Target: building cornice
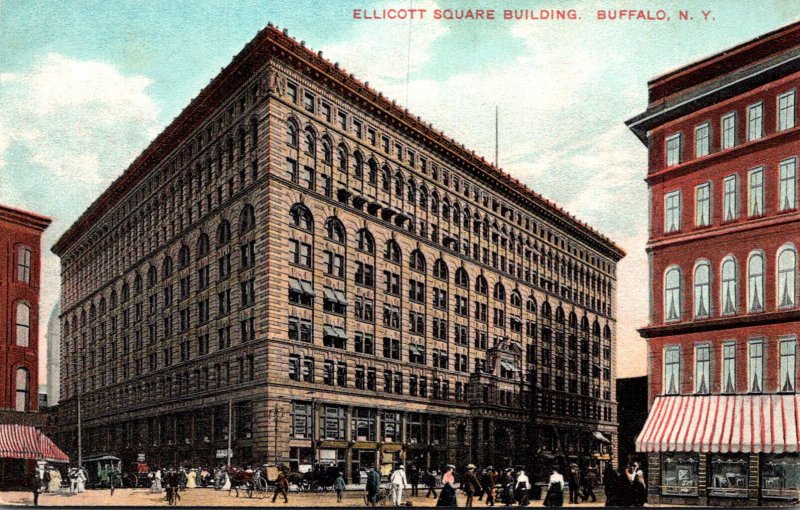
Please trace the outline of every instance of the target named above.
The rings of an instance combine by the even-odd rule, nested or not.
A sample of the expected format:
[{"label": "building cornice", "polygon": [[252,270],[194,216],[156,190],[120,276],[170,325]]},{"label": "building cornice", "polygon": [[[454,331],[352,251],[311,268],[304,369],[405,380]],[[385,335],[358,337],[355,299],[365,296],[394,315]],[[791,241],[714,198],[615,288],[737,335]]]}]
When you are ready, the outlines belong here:
[{"label": "building cornice", "polygon": [[0,221],[16,224],[25,227],[34,229],[42,232],[49,226],[52,221],[50,218],[34,213],[19,209],[13,208],[0,204]]},{"label": "building cornice", "polygon": [[626,255],[624,250],[612,241],[498,168],[422,121],[342,69],[306,47],[275,27],[270,25],[258,34],[190,103],[181,113],[134,161],[128,168],[81,216],[53,246],[53,252],[60,256],[72,246],[106,213],[142,180],[157,163],[183,139],[190,135],[203,121],[237,89],[273,58],[277,58],[314,79],[336,88],[346,99],[356,100],[374,113],[384,115],[392,126],[418,136],[472,170],[477,170],[485,178],[497,183],[541,216],[583,238],[593,247],[616,262]]},{"label": "building cornice", "polygon": [[794,322],[800,321],[800,310],[796,310],[780,311],[724,317],[695,321],[644,327],[638,330],[641,336],[647,339],[659,337],[668,337],[685,334],[700,333],[710,331],[721,331],[739,328]]}]

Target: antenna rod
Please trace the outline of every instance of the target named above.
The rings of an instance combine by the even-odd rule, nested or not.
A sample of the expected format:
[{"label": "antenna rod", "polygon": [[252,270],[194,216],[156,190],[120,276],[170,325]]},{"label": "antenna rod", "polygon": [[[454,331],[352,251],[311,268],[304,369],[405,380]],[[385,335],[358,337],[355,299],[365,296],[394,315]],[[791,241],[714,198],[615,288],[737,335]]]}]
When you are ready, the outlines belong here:
[{"label": "antenna rod", "polygon": [[499,128],[498,130],[499,122],[499,112],[498,107],[496,104],[495,119],[495,167],[499,169]]}]

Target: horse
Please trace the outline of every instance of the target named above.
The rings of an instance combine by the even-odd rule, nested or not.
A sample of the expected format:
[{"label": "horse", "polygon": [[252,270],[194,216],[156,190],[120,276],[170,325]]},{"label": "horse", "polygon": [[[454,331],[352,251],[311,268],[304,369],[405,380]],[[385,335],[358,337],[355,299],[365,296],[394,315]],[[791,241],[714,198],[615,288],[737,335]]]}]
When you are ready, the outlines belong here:
[{"label": "horse", "polygon": [[246,497],[252,497],[253,485],[253,480],[254,472],[233,468],[232,468],[229,474],[231,482],[231,487],[229,490],[229,495],[231,490],[235,490],[237,499],[239,496],[239,489],[241,488],[245,493]]}]

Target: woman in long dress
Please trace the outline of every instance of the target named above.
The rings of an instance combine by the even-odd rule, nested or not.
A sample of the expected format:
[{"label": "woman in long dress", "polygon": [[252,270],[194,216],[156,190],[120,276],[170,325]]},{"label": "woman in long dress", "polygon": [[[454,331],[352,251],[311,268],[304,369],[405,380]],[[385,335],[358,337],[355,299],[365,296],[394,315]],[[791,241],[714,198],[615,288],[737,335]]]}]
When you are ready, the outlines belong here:
[{"label": "woman in long dress", "polygon": [[48,485],[48,492],[56,492],[60,490],[62,481],[61,474],[59,470],[53,468],[53,469],[49,470],[50,476],[50,481]]},{"label": "woman in long dress", "polygon": [[85,484],[87,480],[87,474],[85,469],[81,466],[78,470],[77,477],[77,493],[81,493],[85,492]]},{"label": "woman in long dress", "polygon": [[544,506],[553,507],[559,507],[563,506],[563,494],[565,482],[562,474],[559,473],[558,468],[554,466],[549,481],[546,498],[545,497]]},{"label": "woman in long dress", "polygon": [[515,484],[515,489],[516,499],[520,506],[529,506],[529,493],[531,486],[528,476],[525,474],[524,470],[520,470],[517,478]]},{"label": "woman in long dress", "polygon": [[162,493],[162,472],[159,467],[153,474],[153,479],[151,487],[151,492],[156,493]]},{"label": "woman in long dress", "polygon": [[187,479],[186,488],[188,489],[192,489],[197,487],[196,481],[197,477],[197,472],[195,469],[191,469],[188,473],[187,475]]},{"label": "woman in long dress", "polygon": [[443,485],[436,506],[453,507],[457,506],[455,481],[454,472],[454,466],[448,465],[445,469],[444,473],[442,476],[442,483]]},{"label": "woman in long dress", "polygon": [[224,481],[222,488],[222,490],[225,490],[230,491],[231,489],[231,481],[229,473],[227,471],[223,471],[223,475]]}]

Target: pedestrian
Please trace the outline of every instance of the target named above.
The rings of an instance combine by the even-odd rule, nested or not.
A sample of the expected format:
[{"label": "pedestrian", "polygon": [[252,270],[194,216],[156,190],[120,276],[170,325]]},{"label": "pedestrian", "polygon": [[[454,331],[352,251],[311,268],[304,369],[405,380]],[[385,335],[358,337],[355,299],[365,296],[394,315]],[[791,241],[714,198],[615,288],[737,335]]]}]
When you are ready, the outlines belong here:
[{"label": "pedestrian", "polygon": [[643,507],[647,500],[647,489],[643,471],[641,469],[637,469],[634,479],[632,483],[633,493],[632,491],[633,506],[639,507]]},{"label": "pedestrian", "polygon": [[400,506],[402,502],[403,492],[407,485],[407,480],[404,466],[400,465],[391,475],[390,480],[393,490],[393,494],[395,506]]},{"label": "pedestrian", "polygon": [[288,503],[288,498],[287,494],[288,490],[288,480],[284,471],[284,469],[279,469],[276,480],[274,494],[271,502],[275,503],[277,498],[281,493],[284,499],[284,503]]},{"label": "pedestrian", "polygon": [[616,500],[618,506],[633,506],[633,501],[632,494],[633,490],[632,483],[632,476],[628,476],[631,468],[630,465],[626,467],[620,467],[620,472],[617,478],[616,491]]},{"label": "pedestrian", "polygon": [[544,502],[544,506],[551,507],[559,507],[563,506],[563,501],[564,479],[563,475],[559,472],[558,468],[554,466],[550,477],[546,495]]},{"label": "pedestrian", "polygon": [[482,487],[475,473],[476,466],[472,464],[467,464],[467,471],[462,482],[461,487],[466,496],[466,500],[465,507],[472,507],[474,495],[482,490]]},{"label": "pedestrian", "polygon": [[33,498],[33,506],[38,506],[38,501],[42,486],[42,480],[39,466],[33,471],[30,484],[30,488],[32,492]]},{"label": "pedestrian", "polygon": [[500,499],[505,506],[510,506],[514,504],[515,500],[514,490],[515,488],[515,479],[512,468],[506,468],[502,474],[500,483],[502,488]]},{"label": "pedestrian", "polygon": [[117,472],[113,467],[109,472],[108,476],[110,492],[110,496],[112,496],[113,497],[117,483]]},{"label": "pedestrian", "polygon": [[486,506],[494,506],[495,502],[495,487],[497,480],[497,476],[492,466],[488,466],[485,470],[481,478],[481,484],[486,497]]},{"label": "pedestrian", "polygon": [[197,470],[193,468],[188,471],[187,475],[186,488],[193,489],[197,487]]},{"label": "pedestrian", "polygon": [[594,492],[594,489],[597,482],[597,469],[592,463],[587,469],[586,474],[582,478],[583,484],[583,488],[582,495],[583,501],[587,501],[590,497],[592,502],[596,502],[597,498]]},{"label": "pedestrian", "polygon": [[570,466],[567,476],[567,481],[569,489],[569,504],[578,504],[578,499],[580,495],[580,491],[581,479],[577,464],[572,463]]},{"label": "pedestrian", "polygon": [[78,472],[77,467],[71,467],[68,472],[68,477],[70,485],[70,493],[77,493],[77,474]]},{"label": "pedestrian", "polygon": [[337,498],[338,503],[342,502],[342,494],[345,488],[345,481],[343,475],[343,473],[339,472],[337,477],[334,483],[334,488],[336,492]]},{"label": "pedestrian", "polygon": [[420,481],[420,471],[416,464],[411,464],[409,469],[408,478],[409,482],[411,486],[411,497],[419,497],[419,492],[418,488]]},{"label": "pedestrian", "polygon": [[381,476],[376,467],[372,466],[370,470],[367,474],[366,488],[367,496],[367,504],[370,506],[376,507],[377,497],[381,482]]},{"label": "pedestrian", "polygon": [[442,488],[436,506],[455,507],[457,506],[456,490],[455,484],[454,469],[455,469],[453,465],[447,465],[442,476]]},{"label": "pedestrian", "polygon": [[520,468],[515,484],[515,494],[517,502],[521,506],[528,506],[530,501],[529,497],[531,486],[528,476],[525,474],[524,469]]},{"label": "pedestrian", "polygon": [[614,469],[611,461],[609,461],[605,469],[603,476],[603,488],[606,501],[605,506],[619,506],[618,499],[618,480],[619,476],[618,472]]},{"label": "pedestrian", "polygon": [[56,492],[60,491],[62,479],[60,471],[52,466],[48,466],[48,470],[50,475],[50,482],[48,488],[48,492]]},{"label": "pedestrian", "polygon": [[425,497],[426,499],[432,496],[436,500],[437,496],[436,488],[438,484],[438,474],[435,469],[431,471],[425,473],[424,484],[428,487],[428,491]]},{"label": "pedestrian", "polygon": [[86,470],[83,466],[79,466],[77,474],[77,493],[81,493],[85,492],[85,484],[88,479],[88,474]]}]

